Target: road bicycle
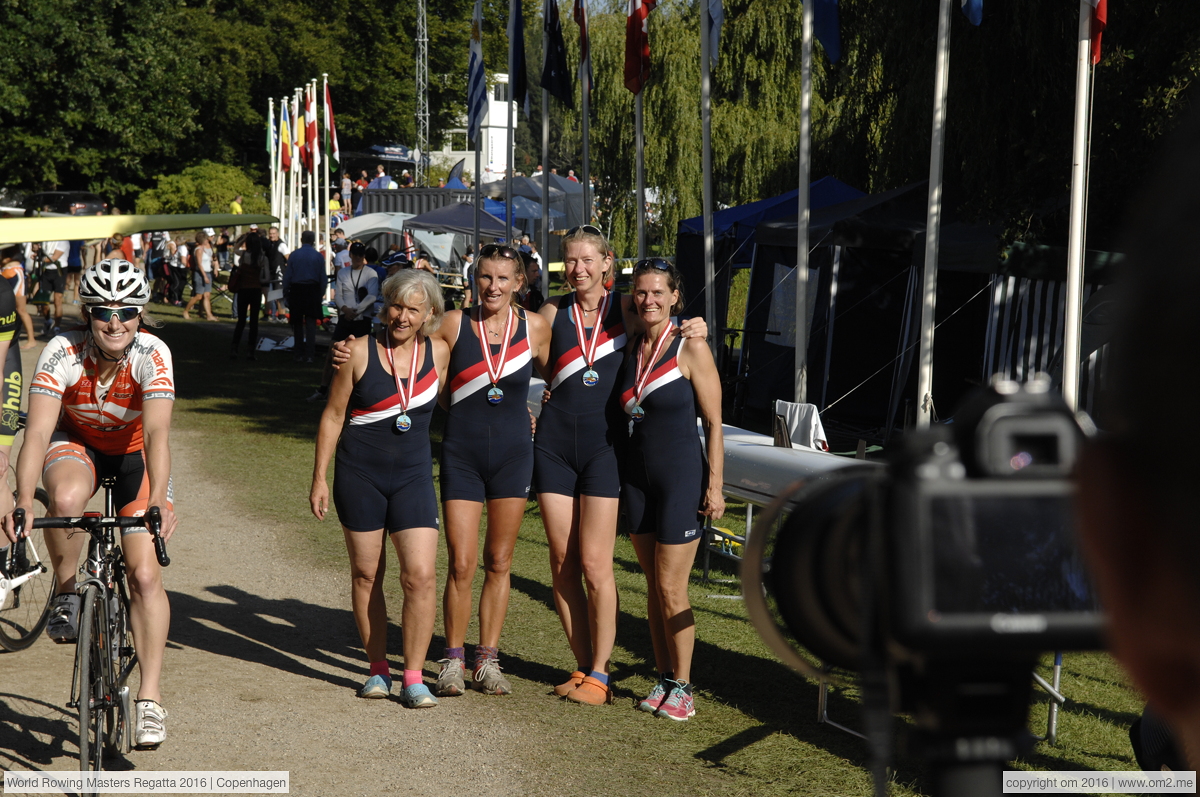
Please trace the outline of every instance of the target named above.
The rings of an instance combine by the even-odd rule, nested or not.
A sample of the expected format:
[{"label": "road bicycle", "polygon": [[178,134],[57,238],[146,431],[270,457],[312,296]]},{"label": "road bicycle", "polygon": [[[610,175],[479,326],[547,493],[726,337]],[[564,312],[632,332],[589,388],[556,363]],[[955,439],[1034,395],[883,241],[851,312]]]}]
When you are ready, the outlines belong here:
[{"label": "road bicycle", "polygon": [[[137,662],[129,620],[129,602],[124,559],[113,530],[145,526],[152,535],[158,561],[164,568],[170,564],[161,535],[161,515],[158,507],[151,507],[144,517],[116,517],[113,495],[114,478],[105,478],[101,483],[105,490],[105,512],[88,512],[80,517],[49,517],[33,519],[30,529],[75,528],[90,534],[86,560],[77,578],[76,589],[81,598],[75,664],[69,708],[77,708],[79,724],[79,758],[81,771],[101,771],[105,755],[123,755],[133,748],[133,706],[127,680]],[[14,527],[20,539],[27,525],[24,509],[14,511]]]},{"label": "road bicycle", "polygon": [[[49,564],[43,533],[38,529],[14,543],[0,547],[0,649],[15,652],[29,647],[39,636],[48,622],[51,602],[57,590],[56,578]],[[40,487],[35,494],[35,501],[43,507],[48,507],[48,496]]]}]

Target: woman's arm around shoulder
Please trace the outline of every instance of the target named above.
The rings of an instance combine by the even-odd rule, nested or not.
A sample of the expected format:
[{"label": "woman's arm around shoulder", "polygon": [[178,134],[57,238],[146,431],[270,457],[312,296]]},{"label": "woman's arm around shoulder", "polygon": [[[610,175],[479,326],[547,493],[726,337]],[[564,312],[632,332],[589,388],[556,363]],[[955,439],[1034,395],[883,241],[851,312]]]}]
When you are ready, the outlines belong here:
[{"label": "woman's arm around shoulder", "polygon": [[696,398],[696,403],[705,437],[708,468],[704,497],[703,514],[715,521],[723,515],[725,506],[723,495],[723,471],[724,451],[722,417],[722,392],[720,378],[710,349],[702,338],[690,338],[682,340],[679,350],[679,365],[682,374],[691,381]]},{"label": "woman's arm around shoulder", "polygon": [[450,356],[450,350],[445,341],[437,337],[428,337],[428,344],[431,346],[434,363],[440,385],[444,385],[446,381]]},{"label": "woman's arm around shoulder", "polygon": [[540,313],[527,313],[527,326],[530,343],[530,352],[539,375],[545,380],[549,381],[551,325]]},{"label": "woman's arm around shoulder", "polygon": [[547,299],[536,312],[545,319],[548,324],[552,326],[560,308],[560,304],[564,294],[560,294]]}]

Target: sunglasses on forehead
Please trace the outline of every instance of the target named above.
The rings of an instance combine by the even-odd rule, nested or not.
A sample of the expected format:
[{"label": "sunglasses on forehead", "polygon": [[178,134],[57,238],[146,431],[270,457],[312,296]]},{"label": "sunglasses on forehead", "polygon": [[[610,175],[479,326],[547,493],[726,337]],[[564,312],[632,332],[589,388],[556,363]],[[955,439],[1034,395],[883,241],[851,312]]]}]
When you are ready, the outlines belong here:
[{"label": "sunglasses on forehead", "polygon": [[490,244],[481,248],[479,256],[481,259],[485,258],[489,258],[497,256],[517,261],[521,261],[521,256],[515,249],[501,244]]},{"label": "sunglasses on forehead", "polygon": [[99,305],[91,305],[86,308],[87,313],[94,319],[103,323],[109,323],[115,315],[122,323],[131,321],[138,317],[142,312],[142,308],[137,306],[110,307]]},{"label": "sunglasses on forehead", "polygon": [[603,234],[600,228],[591,224],[583,224],[570,229],[566,235],[568,236],[573,236],[581,232],[584,233],[599,236],[603,238]]},{"label": "sunglasses on forehead", "polygon": [[635,272],[642,271],[654,270],[667,272],[671,270],[672,266],[667,260],[660,258],[648,258],[635,262],[634,269]]}]

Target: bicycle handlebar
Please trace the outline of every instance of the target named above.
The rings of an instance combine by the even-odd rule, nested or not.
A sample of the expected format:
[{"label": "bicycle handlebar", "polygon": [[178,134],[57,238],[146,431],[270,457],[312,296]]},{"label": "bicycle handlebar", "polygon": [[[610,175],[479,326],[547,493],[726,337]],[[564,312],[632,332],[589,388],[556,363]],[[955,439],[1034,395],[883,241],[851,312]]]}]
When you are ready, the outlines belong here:
[{"label": "bicycle handlebar", "polygon": [[[123,528],[146,527],[152,536],[158,561],[162,567],[168,567],[171,561],[166,552],[165,543],[161,536],[161,513],[158,507],[151,507],[144,517],[105,517],[98,513],[93,513],[78,517],[46,517],[33,519],[32,528],[77,528],[91,533],[100,528]],[[14,530],[18,539],[24,536],[27,522],[25,509],[18,508],[13,511]]]}]

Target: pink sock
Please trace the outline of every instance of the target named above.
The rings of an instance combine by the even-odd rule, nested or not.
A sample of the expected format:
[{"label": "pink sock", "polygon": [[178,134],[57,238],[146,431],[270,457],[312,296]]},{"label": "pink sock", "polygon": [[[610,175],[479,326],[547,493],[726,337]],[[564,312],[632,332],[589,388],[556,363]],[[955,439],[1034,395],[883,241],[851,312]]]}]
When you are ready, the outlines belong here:
[{"label": "pink sock", "polygon": [[403,685],[405,689],[413,685],[422,683],[422,671],[405,669],[403,672]]},{"label": "pink sock", "polygon": [[390,671],[387,659],[376,662],[371,662],[369,674],[371,676],[378,675],[390,677]]}]

